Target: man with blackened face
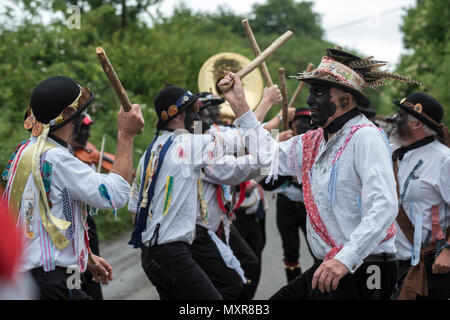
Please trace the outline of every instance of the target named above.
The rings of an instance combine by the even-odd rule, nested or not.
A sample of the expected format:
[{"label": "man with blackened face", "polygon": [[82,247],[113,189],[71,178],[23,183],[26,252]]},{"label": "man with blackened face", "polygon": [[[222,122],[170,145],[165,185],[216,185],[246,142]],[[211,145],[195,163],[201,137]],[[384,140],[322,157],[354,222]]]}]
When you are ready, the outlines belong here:
[{"label": "man with blackened face", "polygon": [[[261,157],[267,157],[272,166],[268,180],[276,180],[279,176],[295,176],[302,185],[305,206],[307,210],[307,239],[315,259],[314,265],[273,295],[271,299],[389,299],[395,289],[397,269],[395,241],[396,228],[393,223],[398,211],[398,203],[389,145],[384,133],[362,114],[357,109],[370,107],[370,101],[363,92],[364,87],[375,87],[381,85],[383,78],[395,78],[390,72],[377,70],[387,62],[365,58],[361,58],[337,49],[328,49],[316,70],[299,74],[296,79],[310,84],[310,92],[307,103],[311,110],[311,125],[319,127],[279,143],[274,140],[268,150],[260,150]],[[382,280],[383,286],[368,286],[374,265]],[[230,104],[238,103],[240,91],[236,89],[231,93],[225,93],[226,98]],[[245,129],[239,117],[234,124]],[[420,83],[403,76],[410,82]]]}]

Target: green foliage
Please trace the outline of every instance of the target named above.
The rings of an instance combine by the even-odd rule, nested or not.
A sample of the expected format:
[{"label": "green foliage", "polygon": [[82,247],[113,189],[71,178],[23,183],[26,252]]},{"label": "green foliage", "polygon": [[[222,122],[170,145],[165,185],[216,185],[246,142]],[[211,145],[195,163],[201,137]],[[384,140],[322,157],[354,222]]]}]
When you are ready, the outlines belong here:
[{"label": "green foliage", "polygon": [[[153,108],[153,102],[158,92],[168,83],[183,87],[194,92],[198,91],[197,81],[198,73],[203,63],[211,56],[217,53],[227,51],[240,53],[252,60],[253,54],[241,25],[242,18],[224,10],[214,14],[195,13],[184,6],[179,7],[170,18],[157,16],[150,27],[138,21],[122,28],[122,21],[116,7],[104,1],[99,6],[83,11],[81,17],[81,29],[69,29],[64,21],[58,21],[46,26],[31,21],[25,21],[13,29],[0,26],[0,79],[0,141],[0,164],[4,166],[18,143],[31,135],[23,127],[23,119],[33,88],[41,81],[51,76],[66,75],[92,90],[96,97],[87,110],[97,122],[92,126],[90,142],[99,147],[105,133],[107,137],[105,152],[115,153],[119,102],[98,61],[95,50],[99,46],[103,47],[127,91],[131,101],[141,105],[146,124],[143,134],[136,136],[133,151],[133,163],[135,167],[153,137],[157,118]],[[334,45],[304,34],[292,26],[295,36],[268,59],[267,64],[274,82],[278,83],[277,67],[285,67],[287,76],[294,75],[306,68],[309,61],[317,65],[326,48]],[[102,211],[95,217],[101,240],[117,232],[130,229],[132,224],[130,216],[125,208],[119,211],[117,224],[111,212]],[[275,30],[267,32],[263,29],[254,33],[262,50],[266,48],[282,33]],[[292,95],[298,84],[297,79],[287,78],[288,93]],[[296,106],[304,106],[308,91],[306,85]],[[279,111],[279,106],[269,112],[268,119]],[[252,20],[252,27],[257,24],[257,20]],[[68,2],[61,0],[59,5]],[[93,5],[94,1],[89,1],[89,5]],[[29,0],[29,5],[36,1]]]},{"label": "green foliage", "polygon": [[307,1],[297,2],[293,0],[269,0],[263,4],[255,4],[253,7],[253,14],[254,18],[250,20],[252,28],[254,32],[283,34],[286,30],[292,30],[298,35],[304,37],[308,37],[316,39],[322,39],[323,31],[320,25],[319,15],[312,10],[313,3]]},{"label": "green foliage", "polygon": [[[403,56],[397,70],[396,71],[400,74],[406,75],[425,83],[433,89],[427,93],[435,97],[441,104],[444,108],[444,117],[443,121],[448,125],[450,124],[450,93],[448,89],[448,81],[450,70],[450,8],[447,0],[428,0],[426,1],[420,1],[416,7],[409,9],[404,18],[404,23],[402,27],[404,34],[404,41],[406,48],[410,49],[412,53]],[[396,112],[396,108],[392,102],[392,99],[401,99],[411,93],[417,91],[422,91],[422,88],[398,82],[392,82],[382,95],[383,109],[386,113],[392,114]]]}]

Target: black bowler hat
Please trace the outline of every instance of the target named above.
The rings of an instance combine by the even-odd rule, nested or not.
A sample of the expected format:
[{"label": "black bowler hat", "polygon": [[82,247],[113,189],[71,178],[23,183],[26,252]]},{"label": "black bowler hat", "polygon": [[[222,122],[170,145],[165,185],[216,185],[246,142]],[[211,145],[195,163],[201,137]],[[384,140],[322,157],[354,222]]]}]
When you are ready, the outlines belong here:
[{"label": "black bowler hat", "polygon": [[157,114],[159,119],[157,124],[157,128],[160,129],[162,128],[164,124],[190,106],[199,98],[200,94],[193,94],[189,91],[179,87],[170,85],[160,91],[156,97],[154,103],[155,110]]},{"label": "black bowler hat", "polygon": [[219,105],[226,101],[225,100],[216,96],[209,92],[202,92],[199,94],[199,98],[197,102],[197,106],[199,107],[199,111],[200,111],[210,106],[215,105]]},{"label": "black bowler hat", "polygon": [[424,123],[439,134],[439,135],[443,135],[441,122],[443,115],[443,108],[439,102],[433,97],[427,94],[420,92],[416,92],[401,100],[393,100],[394,103],[405,111],[412,115],[416,118]]},{"label": "black bowler hat", "polygon": [[69,77],[63,76],[55,76],[46,79],[38,84],[32,92],[30,102],[30,107],[25,116],[26,128],[30,130],[35,123],[41,123],[50,126],[50,131],[54,131],[68,123],[84,111],[93,99],[93,95],[88,88],[82,87]]}]

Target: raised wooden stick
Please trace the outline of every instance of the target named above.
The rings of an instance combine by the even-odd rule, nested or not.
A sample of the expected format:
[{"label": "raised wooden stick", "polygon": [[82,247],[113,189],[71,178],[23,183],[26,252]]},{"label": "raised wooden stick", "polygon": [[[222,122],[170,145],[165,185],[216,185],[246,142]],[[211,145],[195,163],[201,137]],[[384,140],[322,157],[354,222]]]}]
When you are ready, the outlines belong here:
[{"label": "raised wooden stick", "polygon": [[285,131],[289,129],[288,108],[288,100],[286,84],[285,77],[285,69],[283,68],[279,68],[278,71],[280,85],[280,89],[282,96],[282,109],[283,131]]},{"label": "raised wooden stick", "polygon": [[[300,94],[303,88],[304,84],[303,80],[302,82],[301,80],[296,90],[291,98],[291,99],[288,106],[289,108],[293,107],[295,102]],[[312,63],[309,63],[307,67],[306,72],[310,72],[314,66]]]},{"label": "raised wooden stick", "polygon": [[[243,26],[251,47],[254,53],[255,57],[259,56],[261,53],[260,49],[257,43],[251,28],[247,19],[242,20],[242,22]],[[272,80],[265,62],[262,62],[260,66],[261,72],[267,87],[269,87],[273,86],[273,82]]]},{"label": "raised wooden stick", "polygon": [[106,55],[106,53],[102,47],[97,47],[96,50],[100,63],[104,71],[115,91],[123,107],[126,112],[131,111],[132,105],[123,87],[108,58]]},{"label": "raised wooden stick", "polygon": [[[236,73],[241,79],[251,72],[276,51],[280,47],[288,40],[293,36],[293,32],[289,30],[286,32],[276,40],[257,57],[246,66],[240,70]],[[235,81],[231,81],[228,85],[224,86],[219,86],[222,91],[225,92],[229,90],[233,85]]]}]

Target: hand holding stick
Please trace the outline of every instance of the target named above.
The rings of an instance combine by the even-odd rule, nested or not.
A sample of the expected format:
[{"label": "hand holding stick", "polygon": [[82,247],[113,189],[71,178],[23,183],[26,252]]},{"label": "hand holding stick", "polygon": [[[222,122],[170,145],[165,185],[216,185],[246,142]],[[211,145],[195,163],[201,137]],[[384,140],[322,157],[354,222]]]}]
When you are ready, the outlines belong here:
[{"label": "hand holding stick", "polygon": [[[256,57],[262,54],[259,47],[257,43],[251,28],[247,19],[243,19],[242,22],[243,27],[255,56]],[[264,61],[263,61],[260,66],[261,71],[265,82],[267,87],[271,87],[273,86],[273,82],[270,75],[267,67]]]},{"label": "hand holding stick", "polygon": [[[301,80],[289,103],[288,106],[290,108],[294,106],[294,104],[298,97],[301,92],[304,85],[304,82],[302,81]],[[312,63],[309,63],[307,67],[306,72],[310,72],[314,66]]]},{"label": "hand holding stick", "polygon": [[108,58],[106,55],[106,53],[102,47],[97,47],[96,50],[97,55],[105,73],[114,89],[122,105],[124,110],[127,112],[131,110],[132,105],[123,87]]},{"label": "hand holding stick", "polygon": [[280,85],[280,89],[282,96],[282,109],[283,131],[289,130],[288,106],[287,95],[287,91],[285,77],[285,69],[283,68],[279,68],[278,71]]},{"label": "hand holding stick", "polygon": [[[235,74],[241,79],[251,72],[256,68],[270,56],[288,40],[293,36],[293,32],[290,30],[286,32],[276,40],[266,49],[257,57],[246,66],[242,69]],[[230,81],[227,85],[221,86],[219,84],[219,88],[224,92],[228,91],[233,85],[235,81]]]}]

